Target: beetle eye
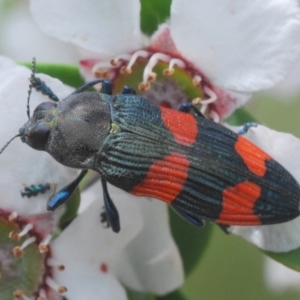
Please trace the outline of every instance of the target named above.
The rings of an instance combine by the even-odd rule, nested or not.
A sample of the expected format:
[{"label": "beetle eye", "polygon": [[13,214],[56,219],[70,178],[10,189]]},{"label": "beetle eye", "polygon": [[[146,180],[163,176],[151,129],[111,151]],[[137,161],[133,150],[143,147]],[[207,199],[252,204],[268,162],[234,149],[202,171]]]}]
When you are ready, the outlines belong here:
[{"label": "beetle eye", "polygon": [[38,150],[45,150],[46,148],[47,143],[50,131],[50,129],[48,126],[44,125],[39,125],[30,130],[29,134],[28,132],[28,137],[30,141],[30,146],[35,149]]},{"label": "beetle eye", "polygon": [[53,102],[44,102],[40,104],[35,108],[34,113],[40,111],[46,110],[50,110],[57,107],[57,104]]}]

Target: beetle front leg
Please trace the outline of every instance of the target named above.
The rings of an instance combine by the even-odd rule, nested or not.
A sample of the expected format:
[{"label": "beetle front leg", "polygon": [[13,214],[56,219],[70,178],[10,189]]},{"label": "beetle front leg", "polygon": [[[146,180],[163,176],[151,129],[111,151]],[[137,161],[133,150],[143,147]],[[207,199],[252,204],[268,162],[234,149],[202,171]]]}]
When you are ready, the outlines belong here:
[{"label": "beetle front leg", "polygon": [[92,87],[97,84],[100,83],[102,83],[102,86],[100,90],[101,93],[109,95],[112,95],[112,82],[108,80],[104,79],[97,79],[83,85],[74,91],[71,95],[80,93],[87,90],[88,88]]},{"label": "beetle front leg", "polygon": [[88,171],[89,170],[82,170],[77,178],[68,185],[53,195],[49,200],[47,206],[47,210],[52,211],[53,211],[66,202],[72,195],[78,186],[83,177],[85,176]]},{"label": "beetle front leg", "polygon": [[101,178],[101,180],[103,191],[104,201],[106,213],[107,218],[110,225],[113,231],[117,233],[120,231],[120,223],[118,211],[109,195],[107,187],[107,183],[105,179]]}]

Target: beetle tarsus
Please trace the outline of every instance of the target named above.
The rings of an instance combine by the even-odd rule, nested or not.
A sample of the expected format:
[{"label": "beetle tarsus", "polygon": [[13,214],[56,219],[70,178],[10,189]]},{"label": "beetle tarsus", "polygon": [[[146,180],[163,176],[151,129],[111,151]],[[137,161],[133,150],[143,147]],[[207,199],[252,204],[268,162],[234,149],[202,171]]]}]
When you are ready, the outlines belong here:
[{"label": "beetle tarsus", "polygon": [[103,206],[103,210],[100,214],[100,221],[103,225],[104,228],[108,228],[110,227],[110,223],[109,223],[107,214],[105,208],[105,206]]},{"label": "beetle tarsus", "polygon": [[26,186],[24,189],[24,191],[21,191],[21,196],[29,198],[33,196],[37,196],[39,194],[44,194],[48,189],[49,191],[51,187],[49,183],[45,183],[47,184],[41,184]]},{"label": "beetle tarsus", "polygon": [[75,191],[83,177],[85,176],[88,171],[89,170],[82,170],[77,178],[68,185],[59,191],[50,198],[47,205],[47,210],[52,211],[53,211],[66,202],[72,195],[74,191]]},{"label": "beetle tarsus", "polygon": [[246,134],[250,128],[255,127],[257,127],[258,124],[254,122],[249,122],[245,124],[244,124],[242,128],[239,130],[237,134],[242,135]]},{"label": "beetle tarsus", "polygon": [[117,209],[114,204],[108,192],[107,186],[107,182],[103,179],[101,177],[101,180],[103,191],[104,200],[106,213],[108,221],[113,231],[117,233],[120,231],[120,224],[119,215]]}]

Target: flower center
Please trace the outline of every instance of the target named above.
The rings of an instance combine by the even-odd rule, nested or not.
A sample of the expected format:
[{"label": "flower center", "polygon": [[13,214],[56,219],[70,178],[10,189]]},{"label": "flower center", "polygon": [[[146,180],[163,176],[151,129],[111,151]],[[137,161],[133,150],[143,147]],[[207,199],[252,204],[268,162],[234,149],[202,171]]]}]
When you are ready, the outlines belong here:
[{"label": "flower center", "polygon": [[144,50],[140,50],[130,54],[123,54],[117,56],[109,62],[105,61],[98,62],[90,60],[81,61],[81,65],[85,70],[90,69],[93,77],[100,78],[102,77],[113,81],[114,85],[114,92],[117,93],[121,92],[124,85],[129,85],[138,90],[141,95],[153,102],[159,105],[175,109],[178,109],[182,103],[192,103],[200,108],[201,112],[215,121],[219,121],[219,117],[210,104],[214,103],[217,99],[217,95],[213,87],[203,75],[188,62],[181,58],[175,57],[169,54]]},{"label": "flower center", "polygon": [[[56,294],[64,292],[67,288],[57,286],[52,279],[52,273],[53,267],[59,267],[51,259],[51,252],[49,246],[51,238],[50,234],[45,235],[37,230],[39,227],[36,223],[36,217],[31,220],[20,216],[16,213],[5,212],[0,209],[0,299],[16,299],[21,299],[25,300],[34,298],[39,300],[48,299],[59,299],[58,297],[52,296],[54,288]],[[48,215],[44,215],[44,221],[47,222]],[[41,221],[43,220],[41,215]]]}]

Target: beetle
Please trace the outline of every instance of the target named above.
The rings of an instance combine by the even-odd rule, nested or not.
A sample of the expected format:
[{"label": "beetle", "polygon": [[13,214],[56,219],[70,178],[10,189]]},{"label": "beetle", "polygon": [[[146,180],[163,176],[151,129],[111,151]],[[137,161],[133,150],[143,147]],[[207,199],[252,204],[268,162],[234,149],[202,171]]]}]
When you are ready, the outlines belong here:
[{"label": "beetle", "polygon": [[[290,173],[269,155],[242,136],[204,117],[197,108],[189,104],[184,105],[181,112],[158,106],[136,94],[134,90],[126,86],[120,94],[112,95],[112,83],[104,79],[97,79],[81,86],[66,98],[60,101],[47,85],[38,78],[33,70],[31,77],[27,108],[28,120],[20,130],[18,135],[24,143],[37,150],[46,151],[56,160],[63,165],[82,170],[76,179],[49,199],[47,208],[52,211],[69,199],[81,180],[90,168],[100,173],[103,189],[104,203],[108,221],[114,232],[119,232],[120,226],[118,211],[109,195],[107,182],[137,196],[150,196],[166,202],[181,216],[190,223],[200,227],[204,225],[204,220],[212,221],[222,226],[235,225],[258,225],[282,223],[293,219],[299,215],[300,186]],[[36,107],[31,118],[29,111],[29,99],[32,87],[44,94],[54,101],[42,103]],[[86,91],[97,83],[103,84],[100,91]]]}]

